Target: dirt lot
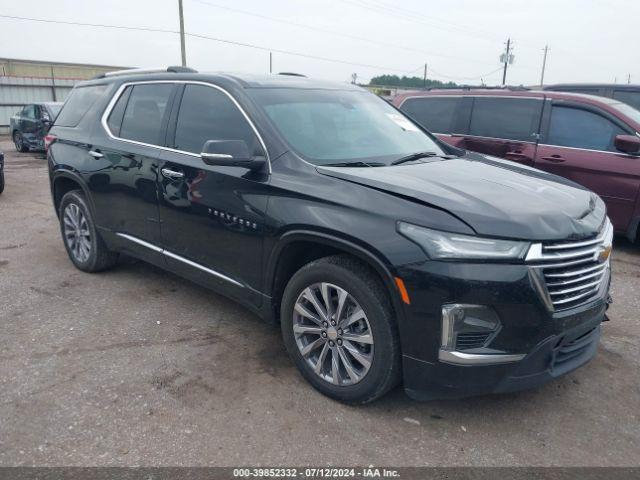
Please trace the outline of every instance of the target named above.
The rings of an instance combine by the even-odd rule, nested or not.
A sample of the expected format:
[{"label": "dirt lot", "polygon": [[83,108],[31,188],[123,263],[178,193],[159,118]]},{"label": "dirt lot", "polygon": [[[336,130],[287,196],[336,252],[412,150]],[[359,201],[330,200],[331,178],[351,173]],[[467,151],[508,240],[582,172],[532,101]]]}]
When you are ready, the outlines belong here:
[{"label": "dirt lot", "polygon": [[107,273],[90,275],[77,271],[66,257],[50,200],[46,164],[42,154],[17,154],[6,137],[1,137],[0,148],[6,152],[6,189],[0,200],[0,466],[11,465],[384,465],[404,466],[425,465],[640,465],[640,325],[638,319],[640,275],[640,249],[618,239],[614,253],[613,304],[598,356],[587,366],[538,390],[508,395],[426,403],[413,402],[399,389],[371,406],[349,408],[317,394],[301,377],[286,357],[278,331],[227,299],[143,263],[126,263]]}]

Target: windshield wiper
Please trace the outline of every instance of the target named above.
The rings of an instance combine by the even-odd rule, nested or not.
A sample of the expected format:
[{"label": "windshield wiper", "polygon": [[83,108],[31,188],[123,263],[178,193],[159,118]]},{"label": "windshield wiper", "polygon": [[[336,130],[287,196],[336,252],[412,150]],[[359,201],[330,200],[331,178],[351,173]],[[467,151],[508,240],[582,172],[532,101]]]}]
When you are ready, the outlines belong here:
[{"label": "windshield wiper", "polygon": [[418,160],[422,158],[435,157],[446,159],[457,158],[456,156],[452,155],[441,155],[435,152],[429,152],[419,152],[408,155],[400,158],[392,162],[391,165],[396,165],[412,161]]},{"label": "windshield wiper", "polygon": [[321,165],[322,166],[345,167],[375,167],[386,166],[386,163],[375,162],[371,162],[355,161],[353,162],[343,162],[333,163]]}]

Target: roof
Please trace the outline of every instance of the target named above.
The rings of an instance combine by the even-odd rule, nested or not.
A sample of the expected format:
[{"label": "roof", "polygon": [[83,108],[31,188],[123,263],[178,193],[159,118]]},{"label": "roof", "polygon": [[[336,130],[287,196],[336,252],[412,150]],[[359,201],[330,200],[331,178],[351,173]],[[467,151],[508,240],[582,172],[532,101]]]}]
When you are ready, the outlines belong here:
[{"label": "roof", "polygon": [[582,101],[586,103],[603,104],[608,104],[621,103],[617,100],[599,96],[581,93],[559,91],[535,90],[498,90],[476,89],[443,89],[438,90],[407,92],[399,95],[394,99],[394,103],[411,97],[448,96],[465,96],[514,97],[541,98],[546,98]]},{"label": "roof", "polygon": [[[184,80],[224,83],[232,82],[243,88],[284,88],[317,89],[348,90],[361,91],[361,87],[346,82],[342,83],[307,78],[298,74],[275,74],[263,75],[240,73],[216,72],[202,72],[170,71],[158,70],[145,72],[132,70],[131,73],[125,71],[109,74],[78,84],[84,85],[117,81],[124,81],[128,82],[135,81]],[[168,67],[171,69],[180,67]]]}]

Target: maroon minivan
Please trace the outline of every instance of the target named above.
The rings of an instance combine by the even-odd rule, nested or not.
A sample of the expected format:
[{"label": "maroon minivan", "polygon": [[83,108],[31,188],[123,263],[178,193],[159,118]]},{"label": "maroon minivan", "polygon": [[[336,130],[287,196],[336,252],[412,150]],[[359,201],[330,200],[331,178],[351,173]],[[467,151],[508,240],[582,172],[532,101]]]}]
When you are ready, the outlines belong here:
[{"label": "maroon minivan", "polygon": [[394,98],[393,103],[417,122],[446,142],[458,147],[515,161],[571,179],[597,193],[606,203],[609,215],[617,233],[626,235],[632,242],[637,238],[640,218],[640,111],[616,100],[588,95],[562,92],[495,90],[436,90],[405,93]]}]

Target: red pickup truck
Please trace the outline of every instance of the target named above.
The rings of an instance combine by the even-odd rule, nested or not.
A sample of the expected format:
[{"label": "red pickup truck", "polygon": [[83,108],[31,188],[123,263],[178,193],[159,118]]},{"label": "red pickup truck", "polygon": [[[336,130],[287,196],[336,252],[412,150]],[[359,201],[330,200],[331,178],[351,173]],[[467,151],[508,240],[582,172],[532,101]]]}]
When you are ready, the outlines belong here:
[{"label": "red pickup truck", "polygon": [[615,99],[566,92],[493,90],[437,90],[405,93],[394,98],[393,104],[443,141],[458,147],[515,161],[571,179],[597,193],[605,202],[616,232],[625,235],[633,241],[637,238],[640,219],[640,111]]}]

